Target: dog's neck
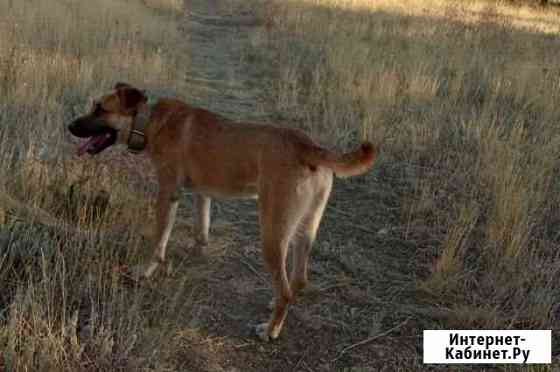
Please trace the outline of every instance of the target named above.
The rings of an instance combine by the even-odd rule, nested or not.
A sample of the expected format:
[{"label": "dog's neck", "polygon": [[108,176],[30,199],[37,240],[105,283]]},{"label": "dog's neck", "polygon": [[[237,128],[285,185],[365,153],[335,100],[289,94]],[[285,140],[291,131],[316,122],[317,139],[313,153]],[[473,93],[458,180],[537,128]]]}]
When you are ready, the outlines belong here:
[{"label": "dog's neck", "polygon": [[146,140],[146,130],[149,123],[152,112],[152,105],[147,103],[141,106],[133,121],[127,143],[128,150],[133,153],[138,153],[142,151],[146,148],[147,141]]}]

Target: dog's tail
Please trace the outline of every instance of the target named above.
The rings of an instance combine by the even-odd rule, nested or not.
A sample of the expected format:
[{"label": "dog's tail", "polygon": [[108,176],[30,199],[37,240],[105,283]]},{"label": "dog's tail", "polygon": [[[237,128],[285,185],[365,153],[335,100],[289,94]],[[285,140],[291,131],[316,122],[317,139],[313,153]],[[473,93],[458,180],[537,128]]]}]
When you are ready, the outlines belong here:
[{"label": "dog's tail", "polygon": [[377,156],[378,151],[370,142],[364,142],[358,149],[344,154],[337,154],[318,146],[314,146],[304,152],[304,162],[313,167],[322,166],[329,168],[339,177],[345,178],[362,174],[369,170],[372,166]]}]

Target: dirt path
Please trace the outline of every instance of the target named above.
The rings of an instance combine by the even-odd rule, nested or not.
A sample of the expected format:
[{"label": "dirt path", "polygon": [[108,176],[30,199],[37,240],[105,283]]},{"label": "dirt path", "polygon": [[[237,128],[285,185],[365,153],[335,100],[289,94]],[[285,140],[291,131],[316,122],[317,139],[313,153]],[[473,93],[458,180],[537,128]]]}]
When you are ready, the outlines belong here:
[{"label": "dirt path", "polygon": [[250,46],[250,37],[255,28],[259,27],[257,19],[250,12],[226,8],[225,1],[213,0],[209,1],[193,0],[186,0],[185,36],[189,39],[189,55],[191,59],[187,75],[188,97],[192,103],[226,115],[232,117],[257,120],[266,118],[266,113],[261,112],[263,104],[259,104],[262,96],[262,83],[259,77],[262,72],[259,66],[253,65],[246,60],[246,51]]},{"label": "dirt path", "polygon": [[[191,208],[190,199],[180,210],[180,218],[170,246],[171,258],[176,269],[171,277],[157,284],[158,290],[177,301],[175,292],[189,293],[188,304],[176,323],[184,329],[175,330],[182,341],[172,349],[180,371],[328,371],[351,367],[361,370],[396,370],[416,363],[409,358],[417,353],[403,350],[415,344],[404,339],[411,322],[402,323],[407,317],[405,300],[413,290],[412,262],[408,247],[395,239],[391,227],[398,225],[398,207],[391,204],[399,185],[383,186],[379,179],[401,178],[396,170],[383,165],[376,172],[353,182],[337,181],[313,251],[310,276],[314,290],[290,309],[283,333],[277,342],[264,344],[254,336],[252,326],[268,319],[269,313],[266,307],[271,295],[269,280],[260,256],[255,201],[213,201],[211,238],[208,263],[191,262],[180,246],[190,244]],[[246,61],[244,52],[250,47],[252,34],[258,25],[249,13],[231,13],[221,1],[189,0],[187,4],[186,33],[189,39],[191,62],[188,73],[189,79],[188,99],[192,103],[235,118],[266,120],[267,116],[262,110],[263,85],[259,79],[262,70]]]}]

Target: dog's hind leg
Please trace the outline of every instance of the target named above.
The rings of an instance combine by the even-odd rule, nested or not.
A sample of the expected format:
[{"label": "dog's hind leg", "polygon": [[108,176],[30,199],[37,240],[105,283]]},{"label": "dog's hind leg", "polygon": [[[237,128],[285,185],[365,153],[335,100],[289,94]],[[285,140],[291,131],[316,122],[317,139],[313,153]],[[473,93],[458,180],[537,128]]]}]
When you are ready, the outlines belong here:
[{"label": "dog's hind leg", "polygon": [[161,187],[158,194],[156,210],[157,225],[156,236],[156,244],[152,259],[148,266],[144,272],[144,277],[149,278],[161,264],[165,263],[165,258],[167,245],[175,220],[179,202],[179,196],[178,187],[168,187]]},{"label": "dog's hind leg", "polygon": [[313,198],[299,225],[294,237],[292,256],[292,269],[290,275],[290,285],[294,298],[307,286],[308,280],[308,262],[313,243],[314,243],[317,233],[330,193],[332,185],[332,175],[325,175],[325,177],[320,178]]},{"label": "dog's hind leg", "polygon": [[[292,239],[292,262],[290,276],[290,286],[294,300],[308,284],[308,262],[312,247],[332,188],[332,172],[318,175],[311,182],[312,186],[305,194],[310,196],[304,213],[299,223]],[[274,310],[275,304],[274,297],[268,305],[269,310]]]},{"label": "dog's hind leg", "polygon": [[256,328],[257,335],[263,340],[276,339],[280,332],[287,314],[289,304],[293,302],[293,297],[288,278],[286,267],[286,260],[290,241],[294,234],[299,221],[302,217],[305,205],[295,193],[283,192],[282,187],[277,187],[273,192],[259,196],[260,221],[263,256],[267,268],[271,274],[272,278],[274,308],[269,322],[260,324]]},{"label": "dog's hind leg", "polygon": [[210,220],[210,216],[211,198],[198,194],[194,194],[194,213],[195,235],[195,245],[193,251],[193,255],[198,256],[204,255],[204,249],[208,243]]},{"label": "dog's hind leg", "polygon": [[266,265],[272,277],[273,294],[274,308],[270,319],[268,323],[259,324],[256,329],[257,335],[262,339],[266,341],[277,338],[282,328],[285,318],[287,314],[288,306],[292,301],[292,295],[288,279],[286,268],[286,259],[289,243],[290,236],[286,234],[282,236],[273,236],[273,234],[265,232],[262,236],[264,257]]}]

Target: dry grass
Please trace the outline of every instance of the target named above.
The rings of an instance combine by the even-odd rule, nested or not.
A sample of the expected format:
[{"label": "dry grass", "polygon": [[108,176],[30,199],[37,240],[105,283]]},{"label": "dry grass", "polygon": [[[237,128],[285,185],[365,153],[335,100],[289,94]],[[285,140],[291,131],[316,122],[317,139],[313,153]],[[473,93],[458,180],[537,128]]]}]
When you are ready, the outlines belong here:
[{"label": "dry grass", "polygon": [[144,4],[149,7],[156,9],[171,11],[176,12],[183,10],[184,5],[182,0],[143,0]]},{"label": "dry grass", "polygon": [[417,258],[417,298],[420,321],[428,327],[465,328],[520,328],[553,329],[559,326],[560,281],[559,188],[558,176],[560,149],[560,71],[558,67],[560,34],[559,11],[505,5],[482,1],[421,1],[310,0],[306,1],[269,1],[264,16],[268,30],[260,49],[276,53],[262,55],[277,78],[271,81],[273,95],[272,106],[284,119],[299,123],[329,142],[341,145],[367,138],[383,146],[383,158],[380,165],[402,166],[409,189],[400,195],[401,224],[393,230],[404,232],[398,238],[413,244]]},{"label": "dry grass", "polygon": [[[417,286],[411,324],[453,328],[558,328],[560,263],[558,159],[560,154],[560,81],[557,13],[481,2],[328,0],[269,1],[263,14],[265,27],[251,35],[255,50],[248,51],[248,63],[264,58],[273,78],[269,80],[274,112],[282,119],[306,128],[324,142],[343,147],[367,138],[384,147],[379,169],[401,169],[401,185],[385,199],[399,207],[400,224],[383,230],[387,240],[415,247]],[[142,188],[132,187],[140,180],[127,159],[115,153],[77,163],[64,124],[86,108],[90,99],[120,80],[157,90],[190,91],[182,84],[189,60],[177,17],[183,3],[175,0],[98,0],[95,4],[66,0],[0,1],[0,203],[0,371],[175,370],[199,364],[192,350],[214,371],[231,355],[214,352],[227,343],[200,335],[193,315],[191,277],[185,276],[166,293],[161,292],[169,282],[155,288],[123,290],[114,266],[138,262],[145,248],[150,202]],[[350,274],[353,263],[364,261],[353,240],[347,243],[354,253],[342,254],[343,248],[325,242],[319,255],[346,256]],[[255,353],[229,348],[259,368],[278,355],[254,347]],[[318,303],[313,309],[328,312],[343,306],[331,296],[332,307]],[[398,356],[400,369],[409,370],[408,361],[419,358]],[[380,326],[369,313],[357,319]],[[225,10],[245,2],[233,0],[221,5]],[[373,231],[364,215],[363,231]],[[364,210],[377,212],[376,205],[363,205]],[[379,182],[394,182],[379,174]],[[336,331],[327,335],[338,340]],[[372,361],[371,353],[363,363]]]},{"label": "dry grass", "polygon": [[74,147],[65,130],[65,124],[88,106],[92,96],[102,92],[119,80],[137,82],[144,86],[169,86],[177,90],[184,74],[178,67],[187,64],[185,42],[177,28],[179,1],[149,1],[151,9],[140,1],[101,0],[94,3],[60,0],[42,1],[0,1],[0,163],[0,272],[0,371],[61,371],[162,369],[166,359],[154,350],[156,345],[169,337],[166,326],[151,328],[143,303],[147,293],[134,290],[119,293],[114,267],[120,263],[138,261],[137,253],[144,243],[143,236],[149,198],[134,196],[143,190],[126,186],[137,180],[122,169],[126,162],[118,154],[107,155],[103,159],[77,162],[73,157]]}]

